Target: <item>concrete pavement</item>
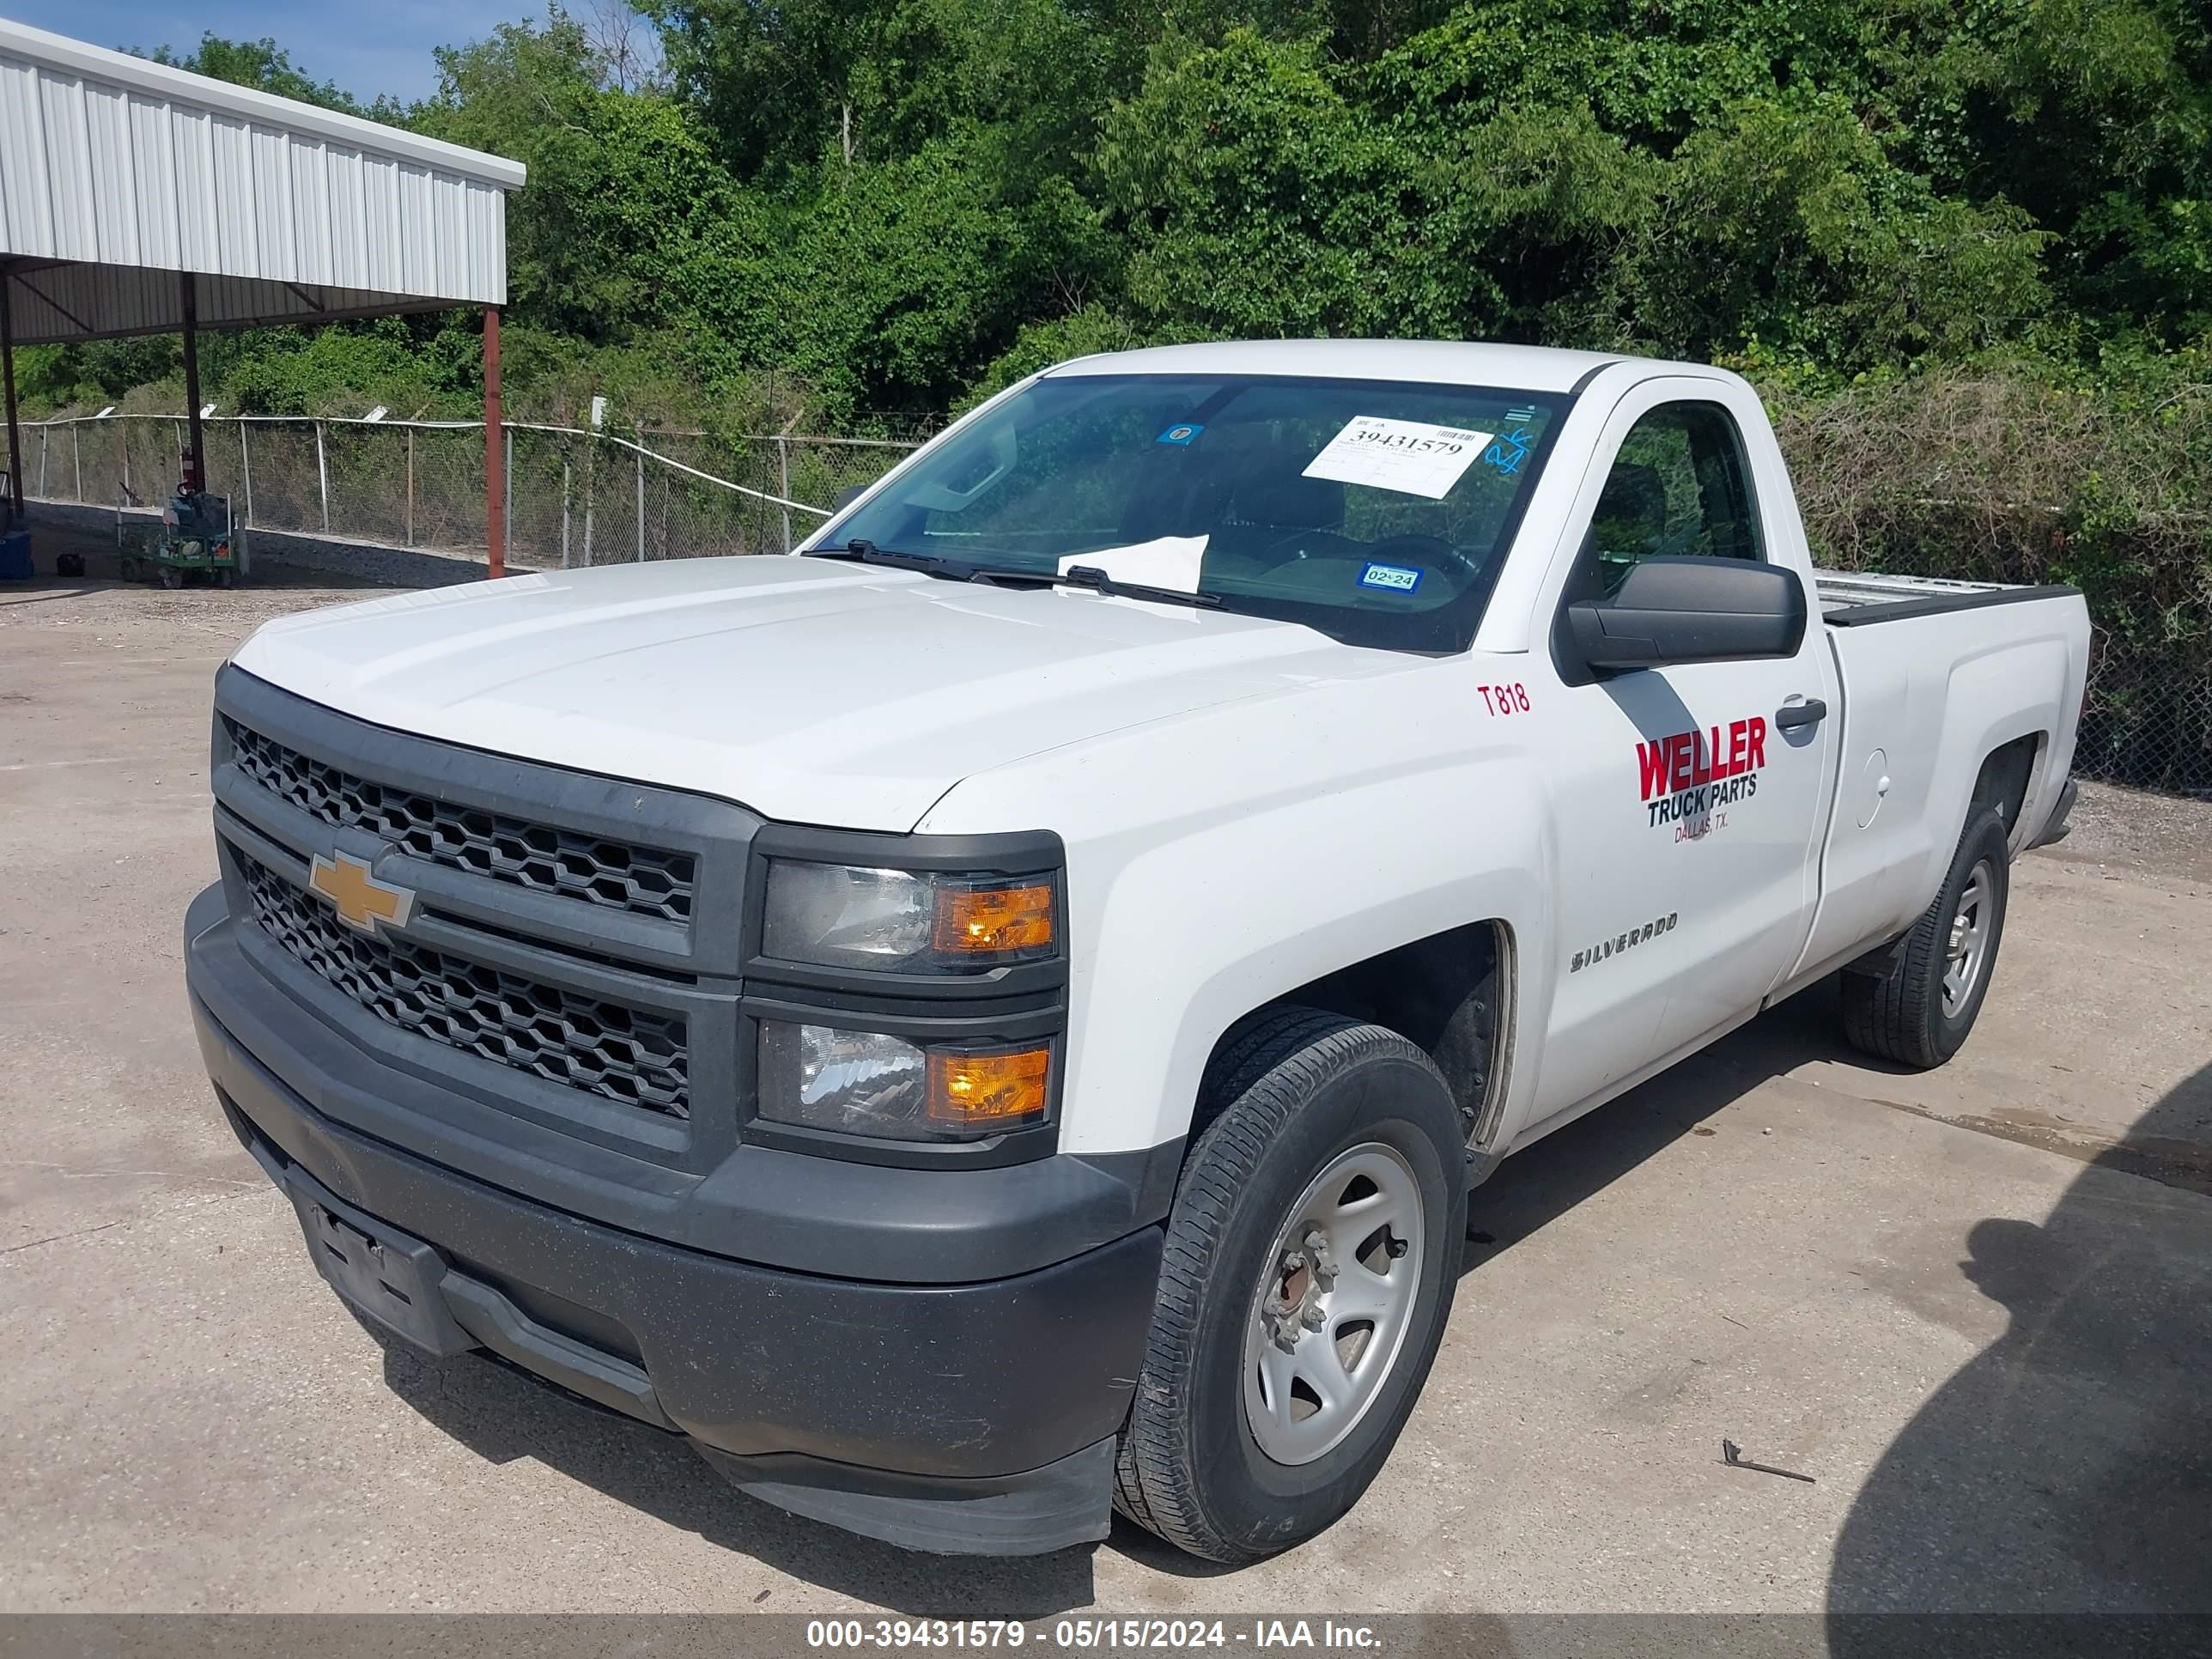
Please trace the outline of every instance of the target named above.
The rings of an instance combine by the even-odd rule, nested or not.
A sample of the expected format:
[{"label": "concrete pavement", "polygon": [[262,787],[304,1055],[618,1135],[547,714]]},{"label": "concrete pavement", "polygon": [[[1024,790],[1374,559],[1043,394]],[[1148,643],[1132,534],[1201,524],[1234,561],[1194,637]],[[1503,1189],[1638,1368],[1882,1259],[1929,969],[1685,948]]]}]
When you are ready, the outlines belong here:
[{"label": "concrete pavement", "polygon": [[[0,1604],[5,1609],[830,1611],[1038,1617],[1066,1611],[1819,1611],[1929,1607],[2212,1608],[2212,872],[2087,835],[2018,866],[2002,963],[1980,1027],[1957,1062],[1924,1077],[1883,1072],[1847,1056],[1814,994],[1515,1159],[1478,1194],[1458,1310],[1425,1398],[1382,1480],[1346,1522],[1289,1556],[1232,1574],[1189,1561],[1123,1524],[1104,1547],[1028,1562],[933,1561],[805,1522],[732,1492],[684,1446],[470,1358],[438,1367],[380,1346],[325,1289],[306,1261],[292,1213],[222,1126],[199,1067],[182,1000],[178,919],[213,870],[205,783],[208,682],[224,653],[266,615],[352,596],[311,586],[184,592],[49,582],[0,593],[0,1347],[10,1358],[0,1467]],[[2212,845],[2212,810],[2160,802],[2179,846]],[[1723,1435],[1756,1459],[1814,1474],[1812,1486],[1722,1467]],[[2130,823],[2128,797],[2096,793],[2095,822]]]}]

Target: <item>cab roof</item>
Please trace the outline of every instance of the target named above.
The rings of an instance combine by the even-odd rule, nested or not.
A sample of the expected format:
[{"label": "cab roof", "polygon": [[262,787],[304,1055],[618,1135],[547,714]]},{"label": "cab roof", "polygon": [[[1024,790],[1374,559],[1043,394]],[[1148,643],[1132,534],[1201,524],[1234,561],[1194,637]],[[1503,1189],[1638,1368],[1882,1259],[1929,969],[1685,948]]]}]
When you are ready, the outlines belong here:
[{"label": "cab roof", "polygon": [[1269,341],[1211,343],[1157,347],[1079,358],[1044,371],[1047,378],[1115,374],[1288,375],[1487,386],[1543,392],[1567,392],[1599,368],[1628,360],[1622,355],[1516,345],[1403,340],[1297,339]]}]

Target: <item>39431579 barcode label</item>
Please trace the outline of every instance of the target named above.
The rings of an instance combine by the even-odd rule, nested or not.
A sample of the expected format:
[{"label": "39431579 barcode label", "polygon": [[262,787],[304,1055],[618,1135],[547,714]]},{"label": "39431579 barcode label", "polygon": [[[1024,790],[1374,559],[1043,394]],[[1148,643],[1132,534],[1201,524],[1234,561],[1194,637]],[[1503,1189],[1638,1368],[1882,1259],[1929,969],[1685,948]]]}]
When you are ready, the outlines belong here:
[{"label": "39431579 barcode label", "polygon": [[1486,432],[1362,415],[1355,417],[1337,433],[1304,470],[1304,477],[1372,487],[1438,501],[1448,494],[1494,435]]}]

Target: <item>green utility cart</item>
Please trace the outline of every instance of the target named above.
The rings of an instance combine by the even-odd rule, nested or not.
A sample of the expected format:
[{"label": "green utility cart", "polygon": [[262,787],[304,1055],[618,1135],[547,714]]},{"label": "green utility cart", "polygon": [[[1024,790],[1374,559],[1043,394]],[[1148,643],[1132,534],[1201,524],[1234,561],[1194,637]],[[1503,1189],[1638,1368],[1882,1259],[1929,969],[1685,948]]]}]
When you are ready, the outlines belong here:
[{"label": "green utility cart", "polygon": [[246,571],[246,558],[234,532],[229,497],[181,487],[163,511],[158,526],[129,526],[119,509],[118,518],[118,572],[123,580],[156,580],[163,587],[178,588],[191,579],[231,588]]}]

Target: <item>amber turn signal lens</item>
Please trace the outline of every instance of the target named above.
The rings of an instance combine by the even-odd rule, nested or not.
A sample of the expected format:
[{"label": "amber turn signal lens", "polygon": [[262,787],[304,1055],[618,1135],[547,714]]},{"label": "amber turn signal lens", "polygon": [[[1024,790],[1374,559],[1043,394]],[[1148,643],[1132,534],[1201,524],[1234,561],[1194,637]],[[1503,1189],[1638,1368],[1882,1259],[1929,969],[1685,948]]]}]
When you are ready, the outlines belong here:
[{"label": "amber turn signal lens", "polygon": [[928,1055],[927,1115],[933,1123],[951,1127],[1015,1127],[1025,1121],[1042,1120],[1047,1109],[1050,1048],[1042,1047],[1011,1052],[970,1054],[931,1051]]},{"label": "amber turn signal lens", "polygon": [[1049,947],[1054,942],[1053,887],[1047,882],[1013,887],[939,890],[933,933],[933,947],[940,953],[963,955],[999,954]]}]

